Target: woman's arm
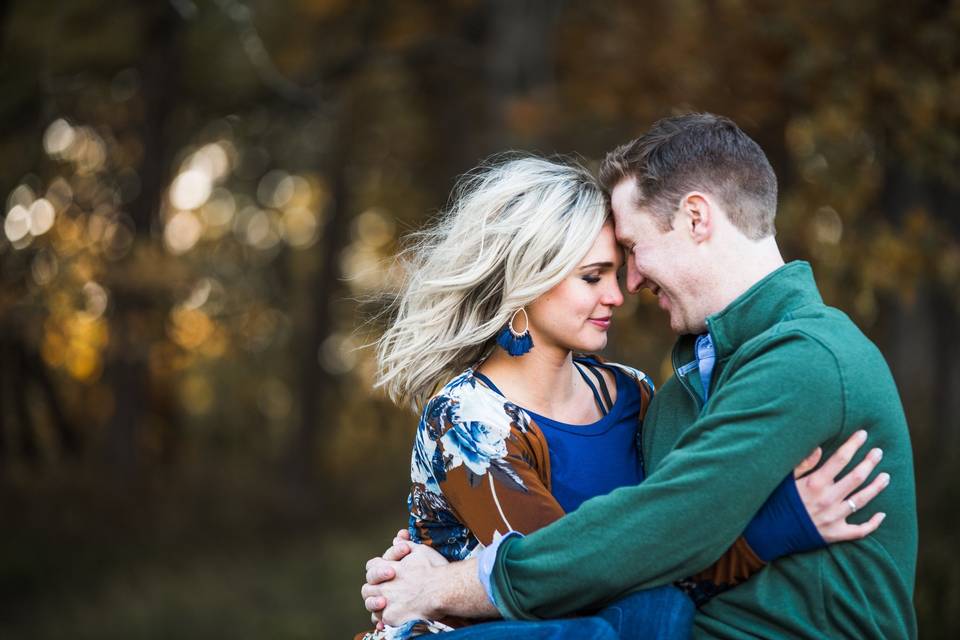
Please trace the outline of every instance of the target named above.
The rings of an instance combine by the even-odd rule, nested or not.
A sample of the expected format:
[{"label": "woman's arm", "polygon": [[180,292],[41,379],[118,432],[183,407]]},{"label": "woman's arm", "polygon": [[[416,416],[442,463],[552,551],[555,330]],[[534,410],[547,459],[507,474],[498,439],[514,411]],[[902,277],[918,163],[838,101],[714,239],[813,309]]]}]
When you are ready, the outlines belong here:
[{"label": "woman's arm", "polygon": [[[523,414],[507,403],[482,395],[474,389],[465,392],[473,395],[456,406],[456,410],[426,412],[419,436],[423,441],[420,456],[429,467],[431,481],[414,490],[436,494],[415,498],[434,505],[441,504],[484,545],[489,545],[496,535],[516,531],[526,535],[564,516],[564,511],[550,492],[550,464],[546,441],[537,427]],[[428,523],[418,523],[414,516],[413,524],[422,540],[439,545],[446,541],[435,540]]]}]

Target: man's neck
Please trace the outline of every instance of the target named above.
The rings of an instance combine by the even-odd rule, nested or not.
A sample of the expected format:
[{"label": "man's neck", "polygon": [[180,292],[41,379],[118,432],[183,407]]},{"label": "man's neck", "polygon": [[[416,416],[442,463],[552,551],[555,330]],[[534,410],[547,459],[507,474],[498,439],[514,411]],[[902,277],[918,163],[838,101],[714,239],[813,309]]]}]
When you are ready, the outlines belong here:
[{"label": "man's neck", "polygon": [[712,284],[714,294],[707,316],[717,313],[725,309],[748,290],[771,273],[784,265],[784,261],[774,238],[770,237],[757,241],[748,241],[741,243],[719,256],[713,270],[717,275]]}]

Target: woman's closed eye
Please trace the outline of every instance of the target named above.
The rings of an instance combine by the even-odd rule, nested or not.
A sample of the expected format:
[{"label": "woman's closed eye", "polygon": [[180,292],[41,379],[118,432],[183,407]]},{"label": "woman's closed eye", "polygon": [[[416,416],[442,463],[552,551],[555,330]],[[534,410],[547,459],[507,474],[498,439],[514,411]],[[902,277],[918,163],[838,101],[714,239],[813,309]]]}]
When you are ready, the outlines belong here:
[{"label": "woman's closed eye", "polygon": [[599,275],[591,274],[582,276],[582,279],[586,282],[590,284],[595,284],[600,282],[601,278]]}]

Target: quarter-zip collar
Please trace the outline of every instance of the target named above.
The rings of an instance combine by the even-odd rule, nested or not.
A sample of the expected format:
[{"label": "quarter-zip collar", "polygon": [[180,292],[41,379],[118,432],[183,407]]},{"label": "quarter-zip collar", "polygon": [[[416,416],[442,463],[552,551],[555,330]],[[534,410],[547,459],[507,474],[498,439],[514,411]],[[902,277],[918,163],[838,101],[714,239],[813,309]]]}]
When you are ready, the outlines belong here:
[{"label": "quarter-zip collar", "polygon": [[[806,261],[793,261],[775,270],[756,283],[721,311],[708,317],[706,323],[714,346],[717,366],[723,362],[745,343],[791,315],[797,310],[811,304],[823,304],[814,280],[811,266]],[[703,405],[695,352],[696,335],[683,335],[678,338],[672,353],[672,363],[678,379],[699,406]]]},{"label": "quarter-zip collar", "polygon": [[772,272],[752,286],[723,310],[708,317],[706,323],[712,338],[718,361],[727,358],[748,341],[764,332],[777,323],[787,319],[798,310],[812,304],[824,304],[817,288],[810,264],[804,261],[793,261]]}]

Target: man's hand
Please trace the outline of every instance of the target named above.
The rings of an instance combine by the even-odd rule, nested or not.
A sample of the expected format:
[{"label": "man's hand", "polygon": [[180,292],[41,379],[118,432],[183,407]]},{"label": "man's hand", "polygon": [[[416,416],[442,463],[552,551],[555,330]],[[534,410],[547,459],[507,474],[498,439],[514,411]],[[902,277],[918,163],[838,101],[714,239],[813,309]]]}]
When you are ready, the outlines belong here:
[{"label": "man's hand", "polygon": [[864,507],[889,484],[890,475],[882,472],[865,488],[855,493],[873,471],[882,458],[882,451],[877,448],[870,451],[864,459],[845,476],[836,481],[837,477],[867,440],[867,433],[861,430],[855,433],[816,471],[807,473],[818,464],[823,452],[819,447],[794,470],[797,489],[807,511],[821,536],[828,543],[860,539],[870,534],[878,528],[885,517],[885,513],[877,513],[863,524],[849,524],[845,520],[856,511]]},{"label": "man's hand", "polygon": [[394,544],[380,557],[367,561],[366,583],[361,590],[365,607],[372,613],[371,618],[380,630],[383,624],[398,625],[412,619],[430,619],[436,605],[431,603],[423,586],[430,583],[434,569],[449,564],[446,559],[430,547],[409,542],[409,534],[402,529],[393,540]]}]

